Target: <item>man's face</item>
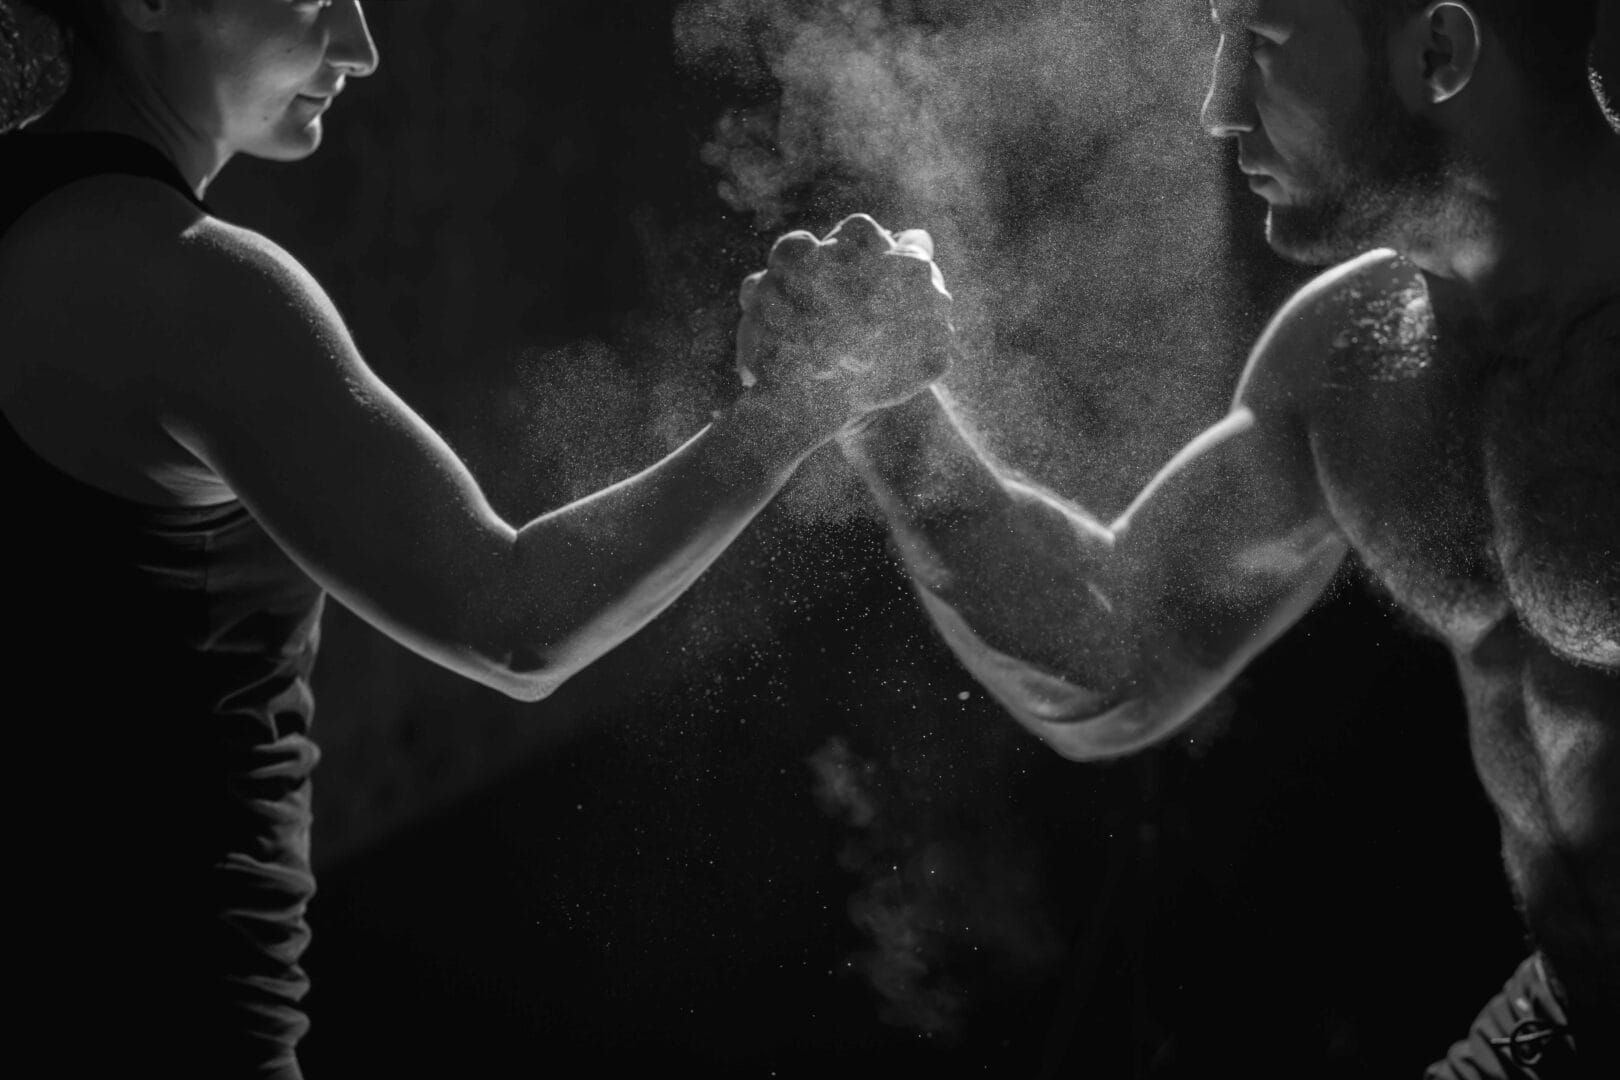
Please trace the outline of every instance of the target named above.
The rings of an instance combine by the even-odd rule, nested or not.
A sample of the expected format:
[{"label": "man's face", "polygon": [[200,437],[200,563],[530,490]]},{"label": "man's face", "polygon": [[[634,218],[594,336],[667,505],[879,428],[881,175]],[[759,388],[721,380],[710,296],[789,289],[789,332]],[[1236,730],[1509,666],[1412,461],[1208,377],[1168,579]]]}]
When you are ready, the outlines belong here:
[{"label": "man's face", "polygon": [[349,77],[363,77],[376,68],[377,54],[357,0],[173,0],[176,12],[164,53],[165,79],[185,119],[203,135],[228,150],[276,160],[295,160],[311,154],[322,138],[321,118]]},{"label": "man's face", "polygon": [[1404,107],[1393,90],[1384,43],[1364,41],[1359,25],[1340,0],[1213,0],[1212,11],[1221,36],[1203,119],[1210,133],[1237,140],[1240,168],[1249,176],[1252,189],[1269,203],[1267,238],[1278,253],[1306,263],[1332,263],[1381,245],[1402,245],[1434,212],[1446,161],[1439,133]]}]

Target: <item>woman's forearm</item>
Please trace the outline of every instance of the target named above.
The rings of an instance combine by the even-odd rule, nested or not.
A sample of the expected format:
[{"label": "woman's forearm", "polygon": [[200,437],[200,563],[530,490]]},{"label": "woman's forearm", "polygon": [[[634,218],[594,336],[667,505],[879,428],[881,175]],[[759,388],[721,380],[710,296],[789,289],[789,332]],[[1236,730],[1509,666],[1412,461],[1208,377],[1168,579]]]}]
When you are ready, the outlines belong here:
[{"label": "woman's forearm", "polygon": [[677,599],[716,559],[782,487],[798,465],[830,434],[766,399],[747,395],[714,422],[657,464],[617,484],[535,519],[514,532],[502,573],[484,594],[498,610],[466,614],[487,628],[481,652],[500,667],[517,696],[540,696],[642,628]]}]

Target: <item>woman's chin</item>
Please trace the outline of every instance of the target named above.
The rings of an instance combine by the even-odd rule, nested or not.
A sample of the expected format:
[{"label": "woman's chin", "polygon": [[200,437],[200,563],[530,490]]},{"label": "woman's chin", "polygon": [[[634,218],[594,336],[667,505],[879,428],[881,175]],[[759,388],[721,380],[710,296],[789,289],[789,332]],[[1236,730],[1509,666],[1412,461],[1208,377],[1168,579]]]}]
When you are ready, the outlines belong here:
[{"label": "woman's chin", "polygon": [[310,156],[319,148],[323,137],[323,128],[319,117],[297,125],[288,125],[242,150],[249,156],[266,160],[290,162],[301,160]]}]

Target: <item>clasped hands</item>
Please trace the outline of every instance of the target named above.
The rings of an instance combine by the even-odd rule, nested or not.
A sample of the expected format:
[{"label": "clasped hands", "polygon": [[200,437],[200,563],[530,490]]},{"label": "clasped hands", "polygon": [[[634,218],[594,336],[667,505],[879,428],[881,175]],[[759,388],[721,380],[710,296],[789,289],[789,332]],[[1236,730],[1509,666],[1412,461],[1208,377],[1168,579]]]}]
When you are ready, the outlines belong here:
[{"label": "clasped hands", "polygon": [[949,297],[940,269],[933,263],[933,241],[923,229],[891,234],[866,214],[847,217],[822,240],[807,231],[790,232],[775,241],[765,269],[746,278],[739,291],[742,314],[737,337],[737,369],[745,386],[809,421],[829,437],[853,432],[878,411],[902,403],[945,374],[955,349]]}]

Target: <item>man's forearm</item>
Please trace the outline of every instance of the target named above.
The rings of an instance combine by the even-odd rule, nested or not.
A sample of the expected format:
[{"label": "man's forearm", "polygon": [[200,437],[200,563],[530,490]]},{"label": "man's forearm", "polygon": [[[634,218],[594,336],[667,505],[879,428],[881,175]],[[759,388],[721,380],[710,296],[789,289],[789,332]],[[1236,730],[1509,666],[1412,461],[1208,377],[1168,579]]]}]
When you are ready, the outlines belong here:
[{"label": "man's forearm", "polygon": [[1321,495],[1296,427],[1276,415],[1263,424],[1243,405],[1197,436],[1163,467],[1120,517],[1106,525],[1056,496],[998,472],[951,416],[946,400],[928,394],[876,419],[844,448],[885,509],[910,572],[945,639],[965,664],[1017,718],[1070,757],[1124,754],[1168,733],[1191,716],[1253,656],[1302,614],[1333,576],[1347,548]]},{"label": "man's forearm", "polygon": [[1105,526],[1044,493],[1000,476],[951,414],[942,393],[935,390],[874,418],[860,433],[839,440],[848,458],[867,482],[889,520],[903,558],[930,611],[955,647],[968,630],[978,643],[969,647],[996,658],[993,667],[1010,686],[1054,685],[1051,680],[1087,689],[1086,701],[1109,697],[1130,681],[1134,649],[1120,632],[1128,615],[1120,602],[1113,536]]}]

